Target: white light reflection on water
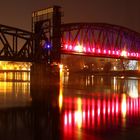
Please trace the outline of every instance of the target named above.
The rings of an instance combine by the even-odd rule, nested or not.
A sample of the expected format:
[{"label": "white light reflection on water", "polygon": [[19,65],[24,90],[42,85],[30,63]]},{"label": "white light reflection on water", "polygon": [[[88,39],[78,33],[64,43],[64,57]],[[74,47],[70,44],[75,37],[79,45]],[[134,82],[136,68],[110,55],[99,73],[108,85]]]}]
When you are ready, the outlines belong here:
[{"label": "white light reflection on water", "polygon": [[128,95],[133,98],[137,98],[138,96],[138,80],[130,79],[128,79]]}]

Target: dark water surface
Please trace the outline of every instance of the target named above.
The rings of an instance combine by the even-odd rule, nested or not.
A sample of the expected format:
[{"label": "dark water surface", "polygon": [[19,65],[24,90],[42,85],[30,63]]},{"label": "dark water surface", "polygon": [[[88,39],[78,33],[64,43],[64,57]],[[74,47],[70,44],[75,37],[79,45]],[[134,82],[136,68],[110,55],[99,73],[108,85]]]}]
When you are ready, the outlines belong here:
[{"label": "dark water surface", "polygon": [[135,140],[140,139],[140,79],[133,77],[119,77],[97,76],[89,75],[91,76],[75,75],[65,75],[61,74],[60,86],[53,86],[45,90],[41,90],[31,93],[36,90],[30,90],[30,73],[16,73],[13,77],[13,73],[1,73],[0,76],[0,140],[52,140],[54,139],[59,140],[63,139],[68,140],[86,140],[90,139],[99,140],[124,140],[131,139]]}]

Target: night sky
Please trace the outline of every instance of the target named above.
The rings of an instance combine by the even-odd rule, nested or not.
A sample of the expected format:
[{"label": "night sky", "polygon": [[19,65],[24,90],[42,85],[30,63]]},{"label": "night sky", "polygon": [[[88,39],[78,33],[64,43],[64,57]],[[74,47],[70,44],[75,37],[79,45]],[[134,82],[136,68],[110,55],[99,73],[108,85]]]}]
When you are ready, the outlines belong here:
[{"label": "night sky", "polygon": [[31,13],[34,11],[49,7],[54,5],[58,5],[62,6],[64,13],[63,21],[64,23],[77,22],[103,22],[108,23],[115,24],[127,27],[138,32],[140,32],[140,0],[1,0],[0,7],[0,24],[3,24],[16,27],[27,30],[31,31]]}]

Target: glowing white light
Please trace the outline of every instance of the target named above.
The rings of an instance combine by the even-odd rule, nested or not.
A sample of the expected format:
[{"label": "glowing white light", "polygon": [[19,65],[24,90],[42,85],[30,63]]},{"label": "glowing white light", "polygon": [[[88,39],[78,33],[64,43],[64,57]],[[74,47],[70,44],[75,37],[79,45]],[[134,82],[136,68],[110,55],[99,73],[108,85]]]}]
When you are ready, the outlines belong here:
[{"label": "glowing white light", "polygon": [[89,53],[91,51],[89,47],[88,50]]},{"label": "glowing white light", "polygon": [[124,49],[121,53],[121,56],[127,57],[127,53]]},{"label": "glowing white light", "polygon": [[101,51],[102,50],[98,49],[98,53],[101,53]]},{"label": "glowing white light", "polygon": [[138,70],[138,61],[134,60],[130,60],[128,64],[128,70]]},{"label": "glowing white light", "polygon": [[72,48],[71,44],[69,47],[70,51]]},{"label": "glowing white light", "polygon": [[121,106],[122,116],[125,117],[126,115],[127,110],[126,105],[126,95],[124,93],[122,96],[122,102]]},{"label": "glowing white light", "polygon": [[116,51],[116,55],[119,55],[119,53],[120,52]]},{"label": "glowing white light", "polygon": [[83,46],[81,45],[76,45],[74,49],[74,50],[78,52],[82,52],[83,50]]},{"label": "glowing white light", "polygon": [[134,58],[136,55],[136,53],[133,53]]},{"label": "glowing white light", "polygon": [[115,69],[113,70],[117,70],[116,66],[112,67]]},{"label": "glowing white light", "polygon": [[61,70],[63,69],[63,64],[59,64],[60,71]]},{"label": "glowing white light", "polygon": [[115,51],[112,51],[113,56],[115,53]]},{"label": "glowing white light", "polygon": [[135,54],[131,53],[131,57],[132,56]]},{"label": "glowing white light", "polygon": [[78,128],[81,128],[82,124],[82,107],[81,109],[82,105],[82,102],[80,98],[78,98],[77,103],[77,107],[78,105],[77,111],[75,113],[75,120],[78,126]]},{"label": "glowing white light", "polygon": [[92,52],[95,52],[95,48],[94,49],[93,47]]},{"label": "glowing white light", "polygon": [[68,49],[68,45],[66,43],[65,45],[65,49]]},{"label": "glowing white light", "polygon": [[106,50],[104,50],[104,54],[106,54]]},{"label": "glowing white light", "polygon": [[128,93],[131,98],[138,98],[138,81],[132,80],[128,80]]},{"label": "glowing white light", "polygon": [[84,52],[86,52],[86,48],[85,47],[83,48]]}]

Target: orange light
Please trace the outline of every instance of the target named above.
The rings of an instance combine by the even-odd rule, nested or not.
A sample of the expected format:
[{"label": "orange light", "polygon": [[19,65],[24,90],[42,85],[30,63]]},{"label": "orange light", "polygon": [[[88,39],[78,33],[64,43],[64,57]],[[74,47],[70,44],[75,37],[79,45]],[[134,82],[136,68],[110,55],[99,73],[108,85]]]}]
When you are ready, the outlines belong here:
[{"label": "orange light", "polygon": [[126,94],[123,94],[122,97],[122,102],[121,107],[122,111],[121,109],[122,113],[122,116],[125,117],[126,115],[126,110],[127,112],[126,105]]},{"label": "orange light", "polygon": [[59,67],[61,69],[63,69],[63,64],[60,64]]}]

